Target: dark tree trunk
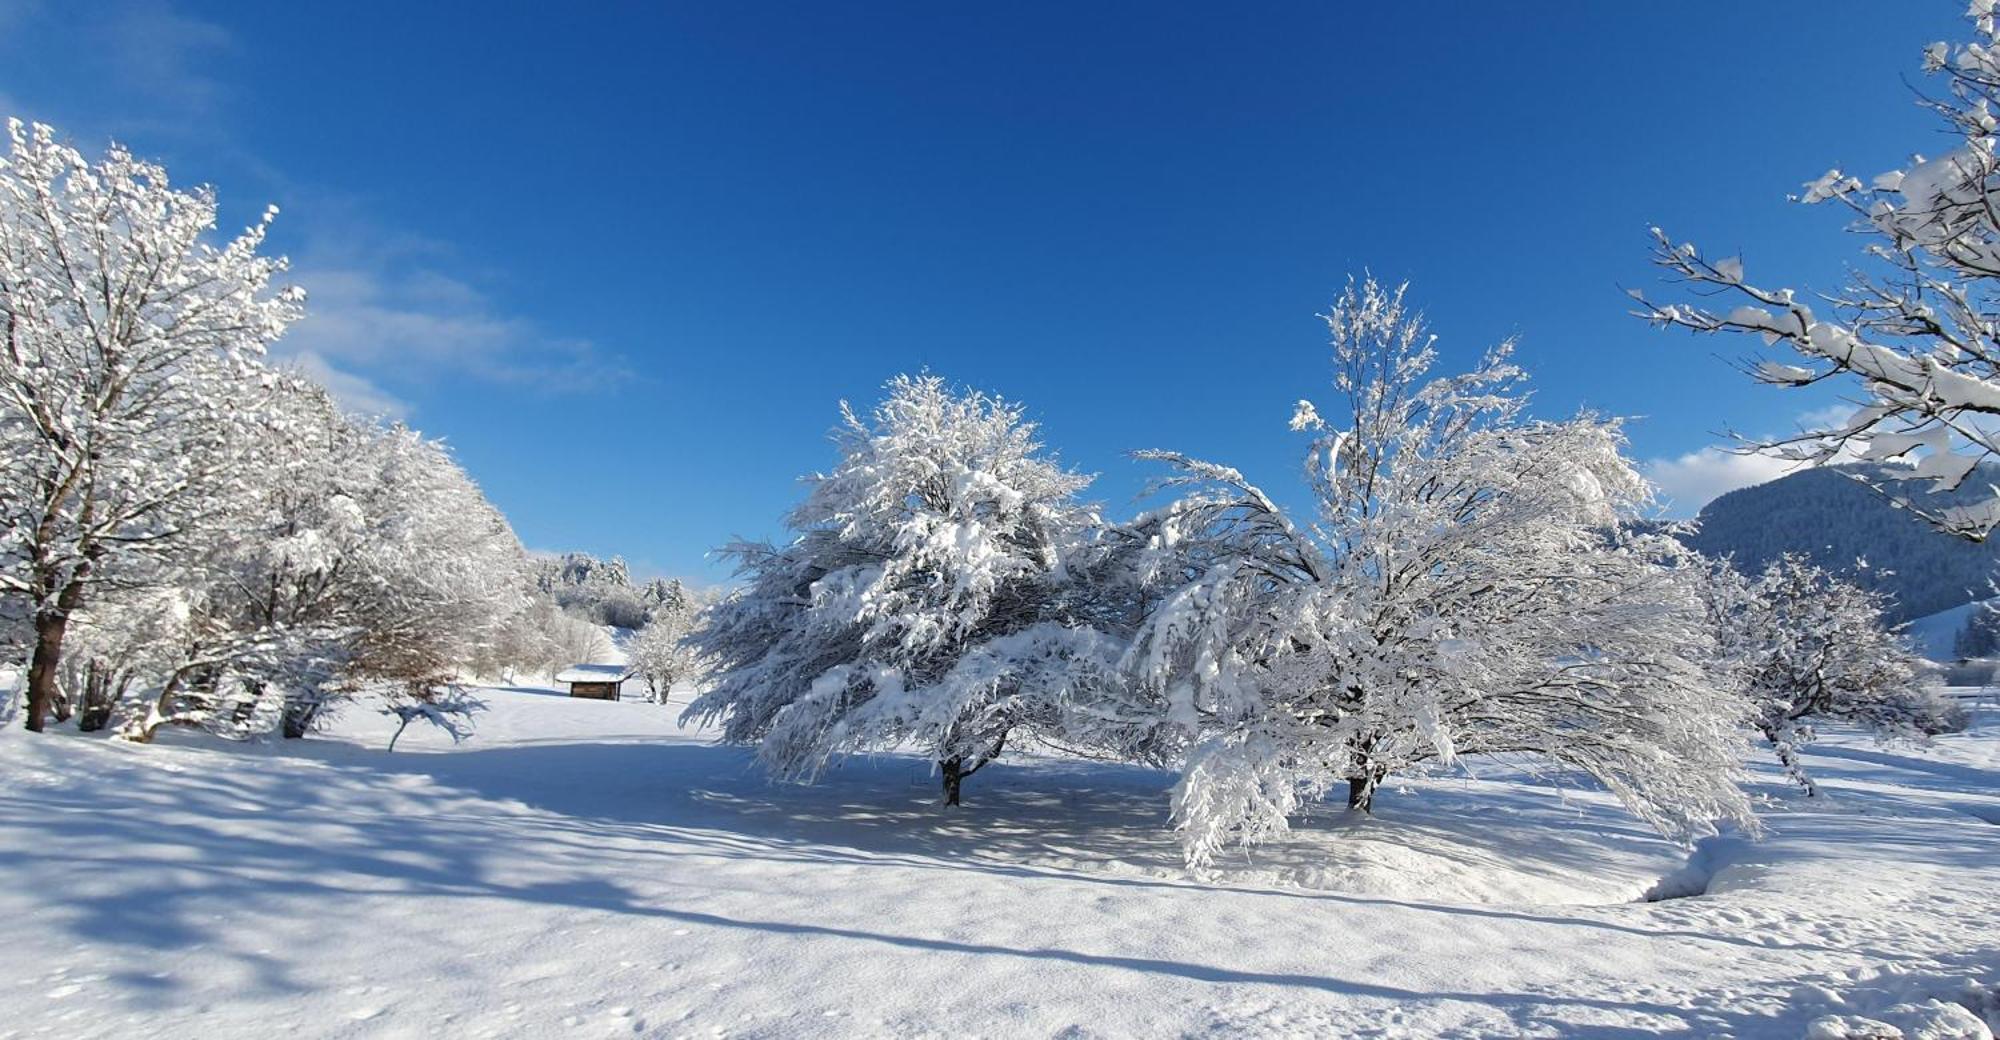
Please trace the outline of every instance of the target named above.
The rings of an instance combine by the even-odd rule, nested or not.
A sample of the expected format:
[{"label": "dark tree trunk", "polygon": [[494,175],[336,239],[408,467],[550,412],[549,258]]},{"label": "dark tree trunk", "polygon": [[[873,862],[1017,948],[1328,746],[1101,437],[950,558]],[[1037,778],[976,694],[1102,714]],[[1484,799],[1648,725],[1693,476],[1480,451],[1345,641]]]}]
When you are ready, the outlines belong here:
[{"label": "dark tree trunk", "polygon": [[108,725],[117,700],[123,691],[123,680],[118,680],[113,669],[94,659],[87,667],[78,720],[78,729],[82,732],[95,732],[103,729]]},{"label": "dark tree trunk", "polygon": [[1003,730],[995,739],[991,748],[968,767],[962,755],[938,761],[939,772],[942,780],[943,796],[942,804],[947,807],[958,806],[960,802],[960,792],[963,781],[997,758],[1005,748],[1008,732]]},{"label": "dark tree trunk", "polygon": [[1363,777],[1349,778],[1348,808],[1372,815],[1372,802],[1374,794],[1382,778],[1372,773]]},{"label": "dark tree trunk", "polygon": [[947,807],[959,806],[962,781],[967,772],[963,768],[962,759],[956,757],[938,762],[942,782],[943,805]]},{"label": "dark tree trunk", "polygon": [[108,702],[100,704],[87,702],[78,714],[78,728],[80,732],[96,732],[104,729],[109,723],[113,713],[113,705]]},{"label": "dark tree trunk", "polygon": [[287,704],[284,710],[282,722],[282,734],[285,739],[302,739],[311,729],[320,707],[318,701]]},{"label": "dark tree trunk", "polygon": [[61,699],[58,676],[68,619],[65,613],[39,612],[34,619],[36,641],[28,674],[26,729],[42,733],[48,716]]}]

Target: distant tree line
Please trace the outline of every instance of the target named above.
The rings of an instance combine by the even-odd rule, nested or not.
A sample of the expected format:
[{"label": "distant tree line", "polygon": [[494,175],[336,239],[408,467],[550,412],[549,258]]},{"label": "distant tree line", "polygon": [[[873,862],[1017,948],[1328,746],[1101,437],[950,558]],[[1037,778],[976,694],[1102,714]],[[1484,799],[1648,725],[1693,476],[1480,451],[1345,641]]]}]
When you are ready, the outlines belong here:
[{"label": "distant tree line", "polygon": [[536,557],[531,561],[536,589],[568,613],[595,624],[631,630],[644,629],[661,605],[686,599],[692,594],[679,579],[657,578],[635,583],[624,560],[616,556],[604,560],[586,553],[570,552]]}]

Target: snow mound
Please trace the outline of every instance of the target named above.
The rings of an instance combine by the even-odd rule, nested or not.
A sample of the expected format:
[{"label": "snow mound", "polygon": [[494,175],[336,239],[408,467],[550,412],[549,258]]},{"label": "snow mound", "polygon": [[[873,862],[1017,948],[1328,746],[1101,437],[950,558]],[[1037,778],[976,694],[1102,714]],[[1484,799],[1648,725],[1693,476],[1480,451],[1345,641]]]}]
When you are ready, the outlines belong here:
[{"label": "snow mound", "polygon": [[1401,844],[1393,834],[1378,838],[1349,837],[1323,850],[1329,863],[1286,871],[1281,880],[1304,889],[1452,904],[1586,905],[1619,900],[1586,878],[1535,870],[1533,861],[1518,866],[1493,858],[1467,856]]},{"label": "snow mound", "polygon": [[1825,1015],[1809,1024],[1805,1040],[1993,1040],[1994,1034],[1989,1026],[1961,1005],[1931,999],[1919,1004],[1899,1004],[1878,1012],[1880,1018],[1857,1015]]}]

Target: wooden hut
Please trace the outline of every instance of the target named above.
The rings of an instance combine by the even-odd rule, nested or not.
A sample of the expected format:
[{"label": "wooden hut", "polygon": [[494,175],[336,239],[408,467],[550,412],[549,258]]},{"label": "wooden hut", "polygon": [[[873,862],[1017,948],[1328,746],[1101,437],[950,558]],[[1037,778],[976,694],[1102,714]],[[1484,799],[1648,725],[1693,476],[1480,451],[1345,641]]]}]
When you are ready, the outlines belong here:
[{"label": "wooden hut", "polygon": [[577,698],[608,700],[619,700],[621,683],[632,676],[632,670],[629,665],[580,663],[569,666],[556,674],[555,681],[569,685],[569,696]]}]

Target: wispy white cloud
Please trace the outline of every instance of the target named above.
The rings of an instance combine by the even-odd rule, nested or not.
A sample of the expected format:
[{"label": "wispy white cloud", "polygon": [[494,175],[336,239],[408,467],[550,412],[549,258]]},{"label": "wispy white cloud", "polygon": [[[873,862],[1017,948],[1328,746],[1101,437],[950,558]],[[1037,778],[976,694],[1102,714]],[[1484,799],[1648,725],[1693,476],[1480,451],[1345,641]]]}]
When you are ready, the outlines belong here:
[{"label": "wispy white cloud", "polygon": [[626,381],[633,375],[623,360],[582,339],[552,333],[534,321],[509,311],[493,294],[448,270],[457,257],[449,247],[342,218],[333,225],[342,229],[337,235],[320,229],[310,211],[300,216],[308,223],[294,257],[292,280],[308,290],[307,315],[273,350],[278,358],[306,359],[344,402],[360,410],[391,408],[391,415],[408,412],[396,388],[416,388],[459,376],[558,394],[600,390]]},{"label": "wispy white cloud", "polygon": [[238,41],[222,26],[177,12],[159,0],[140,0],[125,5],[98,24],[103,46],[100,53],[107,66],[129,89],[146,96],[156,108],[190,116],[213,116],[227,97],[226,87],[213,75],[218,60],[236,50]]},{"label": "wispy white cloud", "polygon": [[1796,418],[1794,432],[1819,431],[1843,428],[1860,406],[1851,402],[1838,402],[1830,405],[1803,413]]},{"label": "wispy white cloud", "polygon": [[293,351],[278,355],[278,360],[295,368],[301,373],[327,389],[344,408],[364,415],[395,419],[406,419],[411,409],[408,403],[363,377],[334,368],[318,355],[309,351]]},{"label": "wispy white cloud", "polygon": [[[1682,455],[1644,460],[1639,467],[1643,475],[1652,482],[1671,515],[1691,517],[1710,501],[1733,490],[1769,482],[1804,468],[1802,463],[1745,450],[1742,446],[1709,446]],[[1839,402],[1798,414],[1785,431],[1774,436],[1784,437],[1806,432],[1842,428],[1859,405],[1849,402]],[[1855,457],[1844,451],[1834,461],[1843,461]]]},{"label": "wispy white cloud", "polygon": [[190,143],[239,157],[225,130],[232,93],[222,75],[244,50],[235,36],[220,24],[184,13],[163,0],[107,0],[82,12],[76,5],[35,0],[0,0],[0,63],[17,61],[31,54],[49,66],[63,69],[73,85],[89,84],[89,91],[59,90],[43,93],[15,81],[4,99],[8,115],[50,122],[82,140],[98,142],[111,137],[138,145],[147,141]]},{"label": "wispy white cloud", "polygon": [[1648,460],[1640,465],[1641,473],[1653,483],[1670,513],[1677,516],[1692,516],[1710,501],[1728,492],[1774,480],[1798,469],[1799,463],[1759,454],[1748,454],[1710,446],[1674,457]]},{"label": "wispy white cloud", "polygon": [[387,225],[346,187],[317,184],[291,175],[244,148],[231,129],[236,96],[227,71],[247,47],[221,25],[196,17],[165,0],[111,0],[89,20],[40,0],[0,0],[0,30],[1,64],[11,52],[31,46],[50,50],[97,80],[107,101],[86,114],[28,108],[35,100],[0,92],[3,113],[54,121],[90,149],[116,138],[143,155],[154,149],[201,155],[206,177],[220,171],[225,209],[248,215],[273,198],[286,207],[273,242],[294,260],[290,280],[308,290],[307,317],[273,348],[273,360],[295,365],[329,387],[350,409],[400,417],[412,412],[411,397],[443,380],[465,378],[559,394],[599,389],[631,378],[623,360],[586,340],[548,328],[515,309],[462,251],[420,233]]}]

